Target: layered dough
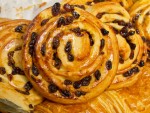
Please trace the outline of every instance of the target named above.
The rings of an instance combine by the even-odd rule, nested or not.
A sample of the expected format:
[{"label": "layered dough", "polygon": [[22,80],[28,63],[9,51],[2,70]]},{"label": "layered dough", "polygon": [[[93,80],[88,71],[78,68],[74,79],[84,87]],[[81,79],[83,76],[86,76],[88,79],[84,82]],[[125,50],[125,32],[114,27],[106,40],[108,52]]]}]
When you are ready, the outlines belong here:
[{"label": "layered dough", "polygon": [[105,90],[110,84],[114,78],[116,72],[118,67],[118,46],[116,37],[114,32],[112,28],[106,25],[101,22],[95,17],[89,13],[81,9],[76,6],[74,7],[66,5],[60,5],[59,3],[55,3],[53,6],[41,12],[34,20],[30,25],[30,26],[25,37],[25,46],[23,55],[24,59],[24,67],[26,75],[31,82],[38,91],[46,98],[53,101],[66,104],[71,104],[87,102],[88,100],[93,98],[97,96]]},{"label": "layered dough", "polygon": [[[142,70],[142,66],[143,68],[145,61],[146,63],[147,55],[147,48],[144,40],[143,37],[140,36],[139,31],[139,30],[135,28],[134,24],[132,24],[130,15],[129,14],[124,7],[122,7],[119,3],[107,1],[105,2],[99,2],[95,3],[94,1],[89,5],[87,6],[87,2],[90,2],[87,0],[86,2],[84,1],[85,4],[85,10],[89,12],[95,16],[101,21],[104,23],[109,24],[107,25],[112,26],[114,31],[115,31],[118,42],[119,48],[119,64],[117,73],[114,80],[113,80],[112,84],[109,89],[116,89],[124,87],[127,87],[132,85],[138,80],[139,76],[143,73]],[[75,0],[67,2],[70,4],[77,4],[84,5],[83,3],[80,3],[80,1]]]},{"label": "layered dough", "polygon": [[144,66],[144,73],[142,77],[141,75],[139,80],[138,78],[137,84],[136,82],[134,85],[127,88],[124,88],[120,90],[117,90],[107,91],[101,94],[101,95],[85,104],[71,105],[64,105],[55,103],[48,101],[46,101],[41,104],[36,106],[34,112],[37,113],[60,113],[58,112],[65,113],[70,113],[70,111],[73,113],[101,113],[99,112],[106,113],[149,113],[150,109],[150,71],[148,66]]},{"label": "layered dough", "polygon": [[147,44],[149,51],[150,49],[150,4],[149,0],[140,0],[138,1],[133,5],[129,11],[130,15],[131,15],[132,21],[135,25],[136,28],[140,31],[140,35],[144,38]]},{"label": "layered dough", "polygon": [[101,3],[98,3],[92,6],[91,8],[87,9],[88,11],[94,15],[103,22],[113,27],[117,37],[119,46],[119,64],[117,74],[111,86],[110,85],[110,89],[116,89],[133,85],[138,79],[138,78],[142,73],[142,67],[143,67],[147,57],[146,51],[146,47],[142,38],[138,33],[138,32],[134,27],[130,21],[130,16],[126,10],[121,6],[117,3],[111,2],[105,2]]},{"label": "layered dough", "polygon": [[20,112],[25,113],[23,112],[28,112],[31,110],[33,110],[34,105],[36,105],[42,102],[43,99],[42,98],[33,88],[31,83],[29,82],[25,76],[24,71],[22,65],[22,56],[23,36],[29,23],[29,21],[25,20],[14,20],[4,19],[0,19],[1,23],[0,21],[0,110],[4,111],[13,112],[15,111],[16,113]]}]

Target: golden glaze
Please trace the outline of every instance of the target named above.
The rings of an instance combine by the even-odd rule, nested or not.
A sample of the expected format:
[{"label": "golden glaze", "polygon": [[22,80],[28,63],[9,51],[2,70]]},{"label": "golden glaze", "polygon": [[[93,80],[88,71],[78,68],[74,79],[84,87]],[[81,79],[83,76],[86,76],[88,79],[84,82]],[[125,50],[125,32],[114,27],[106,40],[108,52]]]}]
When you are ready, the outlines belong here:
[{"label": "golden glaze", "polygon": [[[32,104],[33,106],[42,102],[42,98],[34,89],[30,90],[29,95],[21,94],[23,93],[17,92],[20,91],[25,92],[24,86],[28,81],[25,75],[18,74],[12,75],[12,68],[8,63],[10,59],[8,56],[8,54],[12,51],[14,51],[13,59],[15,63],[15,66],[21,68],[19,69],[23,69],[22,64],[22,52],[23,40],[22,35],[23,37],[25,30],[26,32],[27,25],[28,25],[30,21],[21,19],[19,20],[13,20],[5,19],[0,19],[1,23],[0,21],[0,66],[1,68],[5,68],[6,73],[2,74],[0,74],[0,78],[2,79],[0,83],[0,99],[1,103],[5,104],[5,106],[10,106],[16,110],[19,109],[23,111],[28,111],[28,113],[31,109],[30,107],[29,109],[29,104]],[[22,32],[23,33],[15,32],[15,28],[20,25],[22,26]],[[0,107],[0,111],[4,109]],[[21,48],[15,51],[18,47]],[[6,111],[7,111],[7,109],[3,110]],[[2,22],[1,20],[2,20],[4,21]]]},{"label": "golden glaze", "polygon": [[[140,35],[145,37],[147,40],[148,49],[150,49],[150,43],[149,45],[150,40],[149,42],[150,38],[150,13],[149,15],[150,9],[150,4],[149,0],[140,0],[138,1],[133,5],[129,11],[129,12],[131,16],[132,20],[134,20],[136,28],[138,28],[140,31]],[[136,16],[136,21],[135,19]]]},{"label": "golden glaze", "polygon": [[144,68],[144,73],[138,80],[134,85],[127,88],[123,88],[123,89],[116,91],[118,90],[107,91],[103,93],[99,96],[96,98],[92,100],[87,103],[75,105],[64,105],[55,103],[48,101],[46,101],[41,104],[36,106],[35,109],[35,113],[54,113],[58,112],[65,113],[70,113],[70,111],[73,113],[96,113],[149,113],[150,107],[150,71],[150,67],[146,66]]},{"label": "golden glaze", "polygon": [[[130,86],[136,82],[141,74],[143,73],[141,67],[139,67],[140,71],[140,72],[129,77],[124,77],[123,74],[128,71],[134,67],[138,67],[138,64],[141,60],[146,61],[147,56],[146,55],[146,44],[143,43],[141,36],[137,34],[135,29],[133,28],[127,28],[131,31],[134,31],[135,33],[134,35],[130,36],[129,37],[132,43],[133,43],[137,46],[136,47],[134,51],[134,56],[131,60],[130,56],[132,51],[129,45],[129,44],[123,36],[121,35],[120,34],[121,29],[125,26],[123,25],[118,25],[120,24],[113,22],[116,21],[123,21],[126,23],[132,22],[129,14],[125,8],[123,7],[118,3],[114,2],[107,1],[105,2],[100,2],[93,4],[92,2],[91,5],[86,7],[85,10],[97,17],[98,13],[102,14],[100,18],[98,19],[100,20],[104,23],[105,23],[111,26],[116,30],[117,30],[116,36],[118,41],[119,49],[119,55],[124,61],[124,63],[119,63],[117,74],[115,77],[115,78],[112,83],[112,84],[109,89],[116,89]],[[88,0],[81,3],[81,2],[77,0],[73,0],[68,2],[70,4],[78,4],[78,3],[83,5],[87,3],[88,1]],[[133,62],[137,61],[136,62],[136,63]],[[145,54],[144,56],[142,55]]]},{"label": "golden glaze", "polygon": [[[36,89],[45,97],[50,100],[61,103],[67,104],[82,103],[88,101],[88,100],[97,96],[107,88],[113,79],[116,72],[117,67],[118,63],[118,52],[117,41],[114,33],[112,29],[108,26],[103,24],[96,18],[87,12],[76,7],[75,10],[80,15],[79,19],[75,19],[71,24],[57,28],[57,22],[61,16],[66,17],[70,15],[70,12],[53,17],[49,12],[52,12],[50,7],[39,14],[34,20],[31,24],[29,28],[25,37],[26,39],[24,51],[24,67],[26,74],[28,78],[33,84]],[[72,85],[67,86],[63,84],[64,80],[68,79],[74,82],[80,80],[85,77],[89,75],[94,76],[92,74],[98,69],[101,71],[101,79],[97,82],[93,76],[89,86],[80,87],[79,90],[83,91],[88,93],[85,95],[77,98],[74,94],[75,90]],[[53,57],[54,52],[55,52],[52,48],[52,39],[59,33],[63,35],[60,38],[60,44],[57,49],[57,53],[62,62],[62,66],[58,69],[53,66],[54,62]],[[58,91],[55,93],[49,93],[48,87],[51,82],[55,83],[59,88],[69,90],[72,96],[68,98],[64,98]],[[32,32],[36,32],[39,35],[35,45],[35,56],[31,57],[28,46]],[[80,37],[75,35],[71,30],[78,27],[81,29],[86,30],[91,34],[94,41],[94,45],[90,47],[89,42],[89,37],[87,33],[83,31],[83,36]],[[65,53],[64,50],[66,43],[70,40],[72,43],[72,51],[71,51],[74,56],[74,62],[69,62]],[[37,77],[32,74],[31,66],[34,63],[40,71],[40,73]],[[105,45],[103,50],[104,54],[100,54],[100,45],[101,45],[100,41],[103,37],[105,41]],[[46,45],[46,53],[43,57],[40,51],[42,46],[45,41]],[[112,65],[112,69],[108,71],[106,68],[106,62],[111,59]],[[100,29],[104,28],[109,32],[108,36],[102,36]],[[40,27],[41,21],[48,18],[51,18],[44,26]],[[35,81],[37,80],[41,81],[40,83]],[[112,44],[116,44],[113,47]],[[34,80],[31,78],[34,77]]]}]

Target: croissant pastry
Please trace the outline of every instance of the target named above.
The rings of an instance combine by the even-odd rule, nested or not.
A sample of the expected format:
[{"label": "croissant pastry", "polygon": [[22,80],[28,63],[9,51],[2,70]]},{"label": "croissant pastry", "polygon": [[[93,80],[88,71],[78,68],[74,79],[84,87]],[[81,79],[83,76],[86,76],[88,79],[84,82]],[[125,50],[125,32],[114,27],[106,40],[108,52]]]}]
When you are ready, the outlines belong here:
[{"label": "croissant pastry", "polygon": [[23,55],[24,59],[24,69],[27,77],[31,82],[36,89],[45,97],[50,100],[61,103],[65,104],[69,104],[82,103],[87,101],[97,96],[105,90],[109,86],[113,79],[117,70],[118,64],[118,46],[115,34],[112,28],[106,25],[101,22],[95,17],[89,13],[77,7],[72,7],[65,5],[60,5],[59,3],[55,3],[53,6],[43,11],[32,21],[25,37],[25,43]]},{"label": "croissant pastry", "polygon": [[14,20],[4,19],[0,19],[1,23],[0,21],[0,111],[14,112],[17,113],[26,113],[33,109],[33,106],[42,102],[43,99],[42,98],[37,92],[33,90],[32,85],[27,79],[25,76],[22,65],[22,54],[23,36],[29,22],[28,20]]},{"label": "croissant pastry", "polygon": [[58,112],[65,113],[70,113],[70,111],[73,113],[115,113],[149,113],[150,109],[150,71],[148,66],[144,66],[144,72],[143,76],[140,76],[140,78],[134,85],[127,88],[124,88],[120,90],[115,90],[107,91],[103,93],[99,96],[88,102],[83,104],[73,105],[64,105],[56,103],[51,102],[46,100],[46,101],[41,104],[37,105],[35,108],[34,113],[60,113]]},{"label": "croissant pastry", "polygon": [[132,20],[136,27],[140,32],[139,32],[140,34],[143,38],[147,44],[148,48],[149,51],[150,49],[150,4],[149,0],[140,0],[138,1],[133,5],[129,11],[130,14],[132,18]]}]

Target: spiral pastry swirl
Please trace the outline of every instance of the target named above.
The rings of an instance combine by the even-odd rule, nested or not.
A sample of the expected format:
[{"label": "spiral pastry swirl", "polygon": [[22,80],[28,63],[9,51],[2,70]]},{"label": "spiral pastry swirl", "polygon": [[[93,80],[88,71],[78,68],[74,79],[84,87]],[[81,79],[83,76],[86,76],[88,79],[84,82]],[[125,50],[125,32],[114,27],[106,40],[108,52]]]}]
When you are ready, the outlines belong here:
[{"label": "spiral pastry swirl", "polygon": [[150,4],[149,0],[140,0],[138,1],[133,5],[129,11],[130,14],[133,22],[135,26],[139,31],[139,33],[143,38],[147,44],[148,48],[149,51],[150,49]]},{"label": "spiral pastry swirl", "polygon": [[96,113],[101,113],[99,112],[106,113],[149,113],[150,109],[150,99],[149,101],[150,95],[150,90],[148,90],[150,87],[150,72],[149,67],[145,66],[144,67],[144,72],[143,76],[140,76],[140,79],[134,85],[127,88],[123,88],[123,89],[117,91],[117,90],[106,91],[97,97],[88,102],[83,104],[73,105],[64,105],[56,103],[53,103],[47,100],[40,104],[36,106],[34,112],[37,113],[55,113],[59,112],[70,113],[71,110],[74,109],[72,112],[73,113]]},{"label": "spiral pastry swirl", "polygon": [[[115,2],[98,2],[100,3],[91,4],[90,6],[86,7],[85,6],[85,10],[89,12],[95,16],[104,23],[105,23],[113,27],[114,31],[115,31],[118,42],[119,48],[119,64],[117,74],[111,86],[110,85],[110,89],[114,89],[131,86],[133,84],[134,84],[142,73],[142,67],[143,67],[147,57],[146,51],[146,47],[144,42],[142,38],[140,37],[139,32],[139,31],[135,29],[133,24],[130,21],[130,16],[128,12],[119,4]],[[74,1],[69,1],[69,4],[79,3],[76,0],[72,0]],[[78,4],[82,5],[81,4],[81,3]]]},{"label": "spiral pastry swirl", "polygon": [[50,100],[61,103],[67,104],[82,103],[87,101],[92,98],[98,96],[102,92],[109,86],[113,79],[115,75],[118,65],[118,46],[116,38],[113,30],[108,26],[102,23],[96,18],[89,13],[79,8],[66,5],[61,6],[59,3],[55,3],[53,6],[43,11],[34,19],[29,28],[25,37],[24,55],[24,66],[25,72],[28,78],[32,83],[37,90],[45,97]]},{"label": "spiral pastry swirl", "polygon": [[[23,36],[29,22],[28,20],[16,20],[0,19],[0,64],[0,98],[1,102],[7,105],[11,106],[11,104],[15,105],[20,107],[20,112],[24,112],[21,110],[29,111],[33,109],[29,107],[30,103],[33,106],[40,103],[42,101],[42,97],[40,96],[33,90],[32,85],[27,79],[24,73],[24,71],[22,65],[22,52],[23,40]],[[16,96],[18,96],[17,99],[16,101]],[[10,95],[11,93],[11,97]]]}]

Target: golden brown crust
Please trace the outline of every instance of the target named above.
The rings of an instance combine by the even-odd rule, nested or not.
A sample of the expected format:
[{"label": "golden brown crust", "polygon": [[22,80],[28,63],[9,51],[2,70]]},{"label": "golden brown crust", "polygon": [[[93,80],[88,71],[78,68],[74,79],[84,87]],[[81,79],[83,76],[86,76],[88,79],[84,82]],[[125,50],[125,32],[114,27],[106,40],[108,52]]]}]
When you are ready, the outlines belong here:
[{"label": "golden brown crust", "polygon": [[[11,112],[13,112],[8,110],[14,110],[17,112],[28,112],[34,108],[29,108],[30,103],[33,106],[42,102],[42,98],[37,92],[33,90],[31,83],[29,83],[29,82],[25,76],[24,73],[22,65],[22,56],[23,36],[30,21],[21,19],[19,20],[10,20],[6,19],[6,21],[4,20],[0,22],[0,93],[0,101],[1,105],[0,106],[0,110],[2,110]],[[3,108],[6,107],[5,109]],[[11,109],[8,108],[10,107]]]},{"label": "golden brown crust", "polygon": [[[95,16],[104,23],[105,23],[113,27],[114,31],[116,32],[116,36],[118,41],[119,49],[119,61],[120,61],[117,73],[113,82],[109,89],[116,89],[124,87],[127,87],[132,85],[137,81],[139,77],[142,73],[142,66],[139,66],[139,65],[142,61],[143,65],[147,58],[147,54],[146,49],[147,49],[146,45],[143,41],[141,36],[138,33],[133,24],[132,24],[130,19],[131,19],[129,14],[124,7],[122,7],[119,3],[107,1],[104,2],[92,3],[90,4],[92,5],[85,5],[85,10],[89,12]],[[70,4],[78,4],[82,5],[86,4],[86,1],[82,2],[82,3],[77,0],[73,0],[68,2]],[[132,71],[136,69],[138,71],[134,72]]]},{"label": "golden brown crust", "polygon": [[0,22],[4,22],[9,20],[11,19],[4,18],[0,18]]},{"label": "golden brown crust", "polygon": [[[76,7],[75,7],[73,12],[71,11],[67,11],[64,7],[66,6],[61,6],[60,12],[55,16],[55,12],[52,11],[58,3],[57,3],[51,8],[49,8],[40,13],[33,21],[30,26],[25,37],[26,39],[24,51],[24,67],[26,74],[28,78],[33,84],[36,89],[45,97],[50,100],[61,103],[67,104],[82,103],[87,101],[92,98],[96,97],[108,87],[112,81],[116,72],[118,65],[118,52],[117,41],[114,32],[112,28],[102,23],[96,18],[87,12]],[[68,21],[68,17],[74,19],[68,23],[64,23]],[[44,26],[40,24],[47,19],[48,20]],[[38,74],[34,72],[33,67],[36,67],[36,72],[38,69]],[[68,85],[65,84],[66,80],[69,80],[70,84]],[[71,46],[71,50],[65,50],[68,49],[68,45]],[[32,41],[36,41],[34,45],[31,45]],[[31,40],[31,38],[37,38],[35,40]],[[32,52],[32,46],[34,46],[34,50]],[[72,55],[70,60],[68,55]],[[36,37],[31,36],[36,35]],[[41,47],[46,46],[43,48]]]},{"label": "golden brown crust", "polygon": [[87,103],[75,105],[65,105],[54,103],[49,101],[45,101],[45,102],[35,107],[35,113],[45,113],[43,112],[50,113],[54,113],[58,112],[65,113],[69,113],[70,111],[73,113],[80,113],[78,112],[85,113],[97,113],[101,112],[108,113],[136,113],[149,113],[150,107],[150,72],[149,67],[145,66],[144,69],[144,73],[137,82],[137,83],[132,86],[128,87],[129,88],[124,88],[120,90],[112,91],[106,91],[96,98],[92,100]]},{"label": "golden brown crust", "polygon": [[[144,63],[146,60],[147,56],[146,51],[146,47],[142,39],[139,34],[135,32],[137,31],[133,28],[133,24],[131,27],[130,24],[131,24],[130,20],[130,16],[126,10],[121,6],[117,3],[113,2],[101,2],[103,3],[98,3],[93,5],[87,9],[87,10],[98,18],[103,22],[106,23],[114,28],[115,31],[117,31],[116,38],[117,36],[119,47],[119,53],[120,61],[117,73],[113,82],[111,86],[110,85],[110,89],[116,89],[124,87],[127,87],[132,85],[137,81],[139,77],[142,73],[142,66],[140,66],[138,65],[142,62]],[[140,70],[134,73],[133,70],[135,69]],[[130,32],[133,32],[132,36],[131,34],[130,36]],[[101,17],[98,15],[102,14]],[[127,33],[126,31],[127,29]]]},{"label": "golden brown crust", "polygon": [[140,35],[145,39],[149,50],[150,50],[150,12],[149,14],[150,10],[150,4],[149,0],[140,0],[138,1],[133,5],[129,11],[130,14],[133,22],[138,30],[140,31]]}]

